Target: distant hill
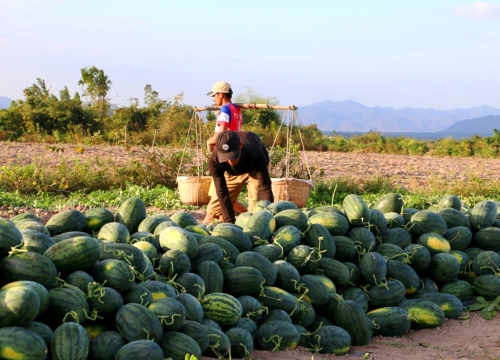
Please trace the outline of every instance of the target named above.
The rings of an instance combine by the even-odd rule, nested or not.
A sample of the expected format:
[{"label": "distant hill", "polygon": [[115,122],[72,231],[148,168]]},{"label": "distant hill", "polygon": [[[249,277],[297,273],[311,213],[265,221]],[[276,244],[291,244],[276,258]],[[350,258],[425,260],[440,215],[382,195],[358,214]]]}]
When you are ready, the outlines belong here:
[{"label": "distant hill", "polygon": [[484,117],[465,120],[459,121],[455,123],[449,127],[441,131],[440,133],[450,134],[469,133],[476,134],[482,136],[491,136],[493,133],[493,129],[497,129],[500,130],[500,115],[490,115]]},{"label": "distant hill", "polygon": [[[488,137],[493,135],[495,129],[500,130],[500,115],[491,115],[483,117],[458,121],[449,127],[439,132],[379,132],[383,135],[392,137],[403,136],[411,138],[431,140],[436,140],[441,138],[452,137],[456,139],[469,138],[474,135],[478,135],[482,137]],[[360,135],[366,132],[347,132],[337,131],[336,133],[346,137],[350,137],[354,135]],[[325,135],[332,135],[332,131],[324,131]]]},{"label": "distant hill", "polygon": [[316,124],[320,130],[342,132],[366,132],[372,130],[383,132],[439,132],[451,126],[458,121],[483,117],[489,115],[500,115],[500,110],[486,105],[467,109],[442,110],[415,108],[406,107],[401,109],[374,107],[368,107],[351,100],[337,101],[328,100],[305,106],[299,106],[298,117],[302,125]]},{"label": "distant hill", "polygon": [[7,108],[9,108],[12,101],[12,100],[6,97],[0,96],[0,109]]}]

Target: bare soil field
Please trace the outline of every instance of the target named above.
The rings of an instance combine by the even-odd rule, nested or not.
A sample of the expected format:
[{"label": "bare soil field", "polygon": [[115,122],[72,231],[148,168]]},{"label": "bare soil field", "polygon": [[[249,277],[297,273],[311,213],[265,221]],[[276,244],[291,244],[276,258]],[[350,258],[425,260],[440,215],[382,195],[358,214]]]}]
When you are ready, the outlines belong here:
[{"label": "bare soil field", "polygon": [[[500,161],[496,159],[466,158],[452,157],[397,155],[362,153],[316,152],[307,152],[302,154],[303,162],[316,169],[316,176],[322,169],[325,179],[342,176],[351,176],[357,178],[367,178],[381,176],[385,177],[395,184],[403,186],[409,190],[425,187],[431,179],[468,181],[472,178],[478,178],[486,180],[500,180]],[[115,163],[128,164],[135,154],[134,148],[128,150],[123,146],[92,146],[64,144],[14,143],[0,142],[0,166],[15,164],[24,165],[37,161],[53,167],[64,159],[68,162],[75,161],[83,162],[98,159],[107,159]],[[167,151],[157,147],[156,151]]]},{"label": "bare soil field", "polygon": [[[422,156],[404,156],[358,153],[319,153],[307,152],[307,160],[310,166],[323,169],[325,178],[348,176],[363,178],[377,176],[384,176],[392,182],[411,190],[426,187],[431,179],[456,180],[466,182],[473,178],[479,178],[485,181],[500,180],[500,161],[495,159],[486,159]],[[461,320],[446,320],[441,327],[435,329],[419,330],[410,330],[408,334],[398,338],[374,337],[370,345],[359,347],[352,347],[349,353],[341,358],[363,359],[368,352],[372,359],[398,359],[419,360],[434,359],[473,360],[500,359],[500,317],[487,321],[474,312]],[[73,161],[91,161],[97,158],[128,163],[134,152],[126,151],[125,147],[57,145],[14,143],[0,143],[0,166],[15,164],[28,164],[34,161],[44,162],[48,166],[54,166],[62,160]],[[253,358],[263,360],[302,360],[339,358],[332,355],[314,355],[301,347],[293,350],[274,352],[254,351]],[[45,221],[54,213],[37,209],[18,209],[0,208],[0,216],[8,218],[16,214],[29,210],[34,212]],[[201,221],[204,216],[204,209],[192,213]]]}]

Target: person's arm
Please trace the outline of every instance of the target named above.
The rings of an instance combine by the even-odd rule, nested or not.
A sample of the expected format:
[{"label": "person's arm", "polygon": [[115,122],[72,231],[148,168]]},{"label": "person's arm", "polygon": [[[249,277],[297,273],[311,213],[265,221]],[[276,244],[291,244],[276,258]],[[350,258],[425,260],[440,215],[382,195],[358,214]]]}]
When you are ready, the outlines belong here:
[{"label": "person's arm", "polygon": [[212,152],[215,146],[215,142],[217,134],[222,131],[227,130],[229,130],[229,124],[224,122],[223,124],[222,121],[217,132],[213,133],[215,134],[207,140],[207,146],[210,153]]},{"label": "person's arm", "polygon": [[270,202],[274,202],[274,196],[272,190],[272,184],[267,166],[267,162],[263,159],[262,161],[257,161],[258,165],[256,169],[256,175],[259,182],[259,186],[260,190],[259,191],[261,200],[269,200]]}]

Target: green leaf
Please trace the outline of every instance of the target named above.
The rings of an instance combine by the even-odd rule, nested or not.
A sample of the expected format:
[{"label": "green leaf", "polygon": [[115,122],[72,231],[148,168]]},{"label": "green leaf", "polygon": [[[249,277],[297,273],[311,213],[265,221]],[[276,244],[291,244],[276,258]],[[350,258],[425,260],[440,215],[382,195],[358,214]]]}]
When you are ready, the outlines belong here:
[{"label": "green leaf", "polygon": [[469,310],[472,311],[477,311],[485,307],[487,305],[483,304],[482,304],[478,302],[475,303],[471,305],[470,304]]},{"label": "green leaf", "polygon": [[496,313],[495,311],[489,311],[485,309],[483,309],[480,313],[480,314],[483,318],[488,320],[492,320]]}]

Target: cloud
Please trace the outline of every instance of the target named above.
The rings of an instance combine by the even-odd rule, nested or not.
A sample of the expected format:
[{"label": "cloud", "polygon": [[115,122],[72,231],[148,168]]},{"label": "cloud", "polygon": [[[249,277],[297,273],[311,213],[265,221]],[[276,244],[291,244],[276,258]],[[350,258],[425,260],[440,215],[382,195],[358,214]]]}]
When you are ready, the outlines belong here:
[{"label": "cloud", "polygon": [[5,38],[0,38],[0,43],[6,43],[9,41]]},{"label": "cloud", "polygon": [[456,8],[455,13],[456,15],[470,18],[481,19],[490,19],[495,18],[500,19],[500,5],[491,4],[487,2],[478,1],[469,6],[461,6]]}]

